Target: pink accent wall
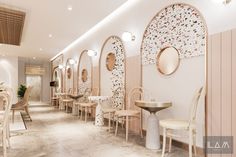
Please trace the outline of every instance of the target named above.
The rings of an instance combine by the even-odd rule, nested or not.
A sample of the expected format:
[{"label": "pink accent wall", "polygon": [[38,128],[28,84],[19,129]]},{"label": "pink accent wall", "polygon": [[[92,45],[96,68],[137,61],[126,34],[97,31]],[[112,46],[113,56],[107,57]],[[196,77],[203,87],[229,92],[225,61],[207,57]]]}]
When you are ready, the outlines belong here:
[{"label": "pink accent wall", "polygon": [[207,136],[234,136],[234,155],[208,155],[208,157],[236,157],[236,121],[235,123],[236,117],[236,29],[216,34],[209,37],[208,52],[208,77],[207,81],[208,85],[207,106]]}]

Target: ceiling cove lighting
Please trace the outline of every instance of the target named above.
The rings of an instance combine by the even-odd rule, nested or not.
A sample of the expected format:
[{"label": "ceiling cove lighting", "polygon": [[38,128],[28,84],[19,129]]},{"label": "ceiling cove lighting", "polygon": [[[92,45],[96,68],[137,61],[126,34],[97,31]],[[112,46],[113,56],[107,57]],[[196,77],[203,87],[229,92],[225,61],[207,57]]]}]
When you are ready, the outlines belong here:
[{"label": "ceiling cove lighting", "polygon": [[91,57],[96,56],[97,56],[97,52],[93,50],[88,50],[87,53],[87,55]]},{"label": "ceiling cove lighting", "polygon": [[135,39],[135,37],[132,33],[128,32],[124,32],[122,35],[122,40],[126,41],[126,42],[130,41],[134,41]]},{"label": "ceiling cove lighting", "polygon": [[211,0],[215,3],[222,4],[228,4],[232,1],[230,0]]},{"label": "ceiling cove lighting", "polygon": [[140,1],[141,0],[129,0],[126,2],[118,8],[113,12],[106,17],[85,33],[65,48],[62,51],[52,58],[51,57],[51,61],[58,57],[60,55],[68,51],[74,47],[76,45],[85,39],[90,35],[94,33],[106,24],[110,22],[111,20],[117,16],[119,16],[121,13],[126,11],[127,10],[128,10],[134,5]]}]

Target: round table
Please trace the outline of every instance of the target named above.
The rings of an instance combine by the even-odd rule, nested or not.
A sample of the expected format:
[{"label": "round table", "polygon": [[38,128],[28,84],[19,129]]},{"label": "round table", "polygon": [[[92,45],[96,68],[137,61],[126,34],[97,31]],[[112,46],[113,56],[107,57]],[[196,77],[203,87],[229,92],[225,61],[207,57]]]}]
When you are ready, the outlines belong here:
[{"label": "round table", "polygon": [[146,139],[146,148],[154,150],[161,150],[160,141],[159,124],[159,120],[156,114],[156,112],[160,111],[161,110],[165,109],[172,106],[172,103],[170,102],[165,102],[147,101],[135,101],[135,105],[141,108],[150,112],[150,114],[147,121]]},{"label": "round table", "polygon": [[107,101],[112,97],[108,96],[89,96],[88,99],[93,102],[96,102],[97,104],[96,109],[95,113],[96,111],[95,121],[95,125],[98,126],[102,126],[104,125],[104,121],[102,109],[101,103],[105,101]]}]

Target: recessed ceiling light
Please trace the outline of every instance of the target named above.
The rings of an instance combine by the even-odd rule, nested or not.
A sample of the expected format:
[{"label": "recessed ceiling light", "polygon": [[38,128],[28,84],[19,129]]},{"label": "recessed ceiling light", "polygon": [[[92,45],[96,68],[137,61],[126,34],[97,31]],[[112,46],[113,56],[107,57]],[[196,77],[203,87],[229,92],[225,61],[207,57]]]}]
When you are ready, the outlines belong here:
[{"label": "recessed ceiling light", "polygon": [[36,57],[33,57],[34,60],[36,60]]},{"label": "recessed ceiling light", "polygon": [[70,11],[72,11],[72,9],[73,9],[71,5],[70,5],[66,8]]},{"label": "recessed ceiling light", "polygon": [[43,49],[41,48],[38,50],[43,51]]},{"label": "recessed ceiling light", "polygon": [[49,38],[52,38],[52,34],[49,34]]}]

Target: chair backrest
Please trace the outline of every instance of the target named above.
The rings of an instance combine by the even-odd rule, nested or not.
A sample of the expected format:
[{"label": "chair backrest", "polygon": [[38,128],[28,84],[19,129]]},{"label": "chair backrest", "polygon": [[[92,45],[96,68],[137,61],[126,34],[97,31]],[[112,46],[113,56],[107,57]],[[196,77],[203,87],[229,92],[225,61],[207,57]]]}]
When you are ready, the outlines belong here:
[{"label": "chair backrest", "polygon": [[100,95],[99,94],[99,88],[93,88],[92,91],[91,95],[96,96]]},{"label": "chair backrest", "polygon": [[190,111],[189,126],[196,120],[196,115],[199,102],[200,97],[204,91],[204,88],[202,87],[198,90],[197,90],[192,100],[192,102]]},{"label": "chair backrest", "polygon": [[136,107],[132,108],[132,103],[133,105],[135,101],[138,100],[143,100],[144,96],[144,89],[141,87],[136,87],[132,89],[131,89],[129,93],[128,94],[128,100],[126,109],[132,109],[130,108],[135,109],[139,109],[140,111],[140,108]]},{"label": "chair backrest", "polygon": [[72,88],[69,88],[68,90],[68,94],[72,94]]},{"label": "chair backrest", "polygon": [[3,128],[6,128],[9,122],[9,116],[12,105],[12,96],[14,95],[9,95],[8,92],[0,92],[0,99],[4,99],[6,104],[3,118]]},{"label": "chair backrest", "polygon": [[30,86],[28,87],[27,88],[24,94],[23,100],[27,103],[29,102],[30,93],[32,89],[32,87]]}]

